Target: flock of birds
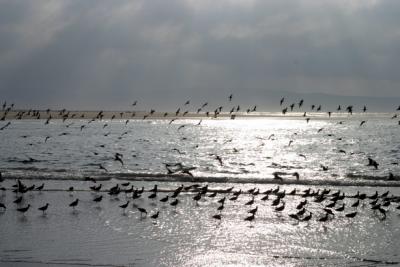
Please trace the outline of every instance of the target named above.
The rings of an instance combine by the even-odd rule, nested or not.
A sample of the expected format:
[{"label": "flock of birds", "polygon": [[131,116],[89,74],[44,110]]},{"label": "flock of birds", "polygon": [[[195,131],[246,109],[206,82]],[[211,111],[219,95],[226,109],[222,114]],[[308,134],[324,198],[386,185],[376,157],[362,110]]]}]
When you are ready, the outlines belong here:
[{"label": "flock of birds", "polygon": [[[228,112],[224,110],[223,105],[219,106],[212,111],[205,109],[209,106],[208,102],[203,103],[202,105],[193,111],[189,110],[190,100],[188,100],[184,103],[184,107],[180,107],[173,113],[158,113],[153,109],[148,112],[127,111],[114,114],[108,114],[104,111],[100,111],[90,118],[85,118],[88,114],[69,111],[64,109],[58,111],[48,109],[44,111],[36,110],[32,109],[28,110],[16,110],[14,104],[9,105],[5,101],[2,106],[3,115],[0,118],[0,122],[8,120],[4,125],[0,125],[0,131],[3,131],[12,126],[12,120],[33,119],[44,120],[44,125],[49,125],[53,119],[61,119],[67,128],[73,126],[77,128],[82,132],[92,123],[96,121],[101,122],[105,117],[110,116],[109,120],[120,119],[125,119],[125,126],[129,123],[132,118],[138,118],[137,114],[143,114],[142,119],[160,118],[170,118],[169,125],[186,116],[190,116],[194,117],[201,116],[197,125],[202,124],[202,117],[214,118],[230,116],[230,119],[234,119],[238,116],[246,116],[257,111],[257,106],[255,105],[246,109],[242,113],[240,105],[232,105],[233,93],[228,98],[228,103],[232,106]],[[308,124],[313,115],[304,110],[304,99],[294,103],[287,104],[284,96],[279,102],[283,115],[293,112],[304,112],[303,116]],[[181,162],[176,163],[163,163],[168,175],[182,174],[192,176],[196,167],[192,166],[186,166]],[[337,105],[336,114],[347,114],[352,115],[355,109],[352,105],[346,106]],[[335,112],[321,110],[323,105],[313,105],[310,106],[310,112],[316,112],[320,113],[325,112],[330,118]],[[55,138],[63,136],[67,136],[71,134],[67,129],[58,134],[53,136],[47,135],[43,137],[45,143]],[[120,151],[116,151],[111,158],[124,166],[124,156]],[[223,156],[211,152],[210,156],[217,161],[220,166],[224,166],[224,161]],[[378,169],[379,163],[371,157],[367,157],[368,165]],[[32,157],[27,158],[19,161],[24,164],[30,164],[40,161]],[[98,169],[105,172],[109,171],[104,163],[98,163]],[[321,163],[320,167],[322,171],[328,171],[329,167]],[[274,179],[279,180],[283,180],[279,173],[274,173]],[[118,136],[119,140],[129,133],[129,130],[122,133]],[[106,120],[101,128],[105,129],[111,126]],[[388,172],[388,180],[394,180],[395,176],[390,172]],[[176,148],[171,149],[181,155],[186,153]],[[362,119],[358,127],[362,127],[368,122]],[[176,129],[179,131],[189,125],[183,124]],[[271,134],[267,140],[274,140],[276,134]],[[288,147],[295,143],[295,139],[289,140]],[[364,105],[360,112],[365,112],[369,109]],[[300,174],[296,172],[292,174],[299,180]],[[399,117],[396,112],[390,119],[395,119]],[[94,157],[99,155],[99,151],[92,152]],[[132,107],[137,107],[137,101],[133,101]],[[347,154],[345,150],[341,149],[337,152]],[[325,128],[320,128],[317,133],[322,133]],[[104,136],[109,136],[111,131],[104,133]],[[306,158],[306,154],[299,154],[300,157]],[[87,123],[81,123],[83,119],[88,119]],[[105,144],[101,144],[99,148],[105,148]],[[77,118],[81,119],[76,121],[68,121]],[[24,135],[20,138],[28,138],[28,135]],[[339,121],[338,124],[344,124],[344,121]],[[237,153],[240,151],[234,148],[234,152]],[[400,106],[395,110],[400,112]],[[393,165],[399,165],[395,161]],[[294,137],[298,134],[294,132]],[[328,136],[333,136],[333,134],[328,134]]]},{"label": "flock of birds", "polygon": [[[145,192],[150,194],[146,197],[152,201],[158,201],[176,207],[180,202],[178,196],[183,192],[194,193],[193,200],[196,204],[205,199],[214,199],[221,195],[222,197],[217,200],[218,205],[216,213],[211,217],[219,221],[224,217],[223,213],[226,203],[236,201],[243,195],[252,196],[244,205],[249,208],[248,215],[243,220],[252,221],[257,217],[258,205],[264,205],[268,200],[275,213],[282,213],[286,208],[287,196],[301,197],[301,201],[296,206],[296,210],[288,213],[289,218],[300,222],[312,220],[314,213],[306,208],[312,202],[321,204],[320,210],[323,215],[316,219],[321,222],[328,221],[341,214],[348,218],[354,218],[358,215],[357,207],[368,205],[367,200],[369,200],[370,209],[379,215],[384,220],[389,208],[400,201],[399,197],[389,196],[389,192],[379,195],[377,192],[373,195],[368,196],[362,193],[351,196],[346,195],[340,191],[335,192],[325,189],[315,190],[309,189],[301,191],[295,189],[289,193],[279,187],[262,192],[257,188],[245,191],[230,188],[222,190],[210,190],[207,185],[192,184],[187,186],[181,185],[169,194],[159,191],[157,185],[146,191],[142,188],[136,188],[128,183],[114,185],[110,190],[102,190],[102,184],[90,186],[90,190],[99,194],[93,198],[93,202],[98,203],[102,201],[104,193],[114,196],[125,194],[127,201],[119,206],[125,212],[131,202],[142,216],[157,219],[160,214],[159,210],[148,215],[147,209],[135,205],[135,199],[144,198]],[[3,106],[3,114],[0,121],[9,121],[0,127],[0,131],[5,130],[12,125],[11,119],[19,120],[28,118],[43,119],[46,126],[53,118],[54,112],[49,109],[45,111],[34,110],[22,111],[14,111],[14,104],[9,105],[5,102]],[[223,115],[234,119],[240,114],[241,108],[238,104],[232,107],[229,112],[223,112],[223,106],[219,106],[212,112],[203,110],[208,106],[207,102],[192,113],[188,110],[182,112],[180,107],[173,113],[161,113],[163,117],[171,117],[170,124],[182,117],[192,114],[199,114],[203,112],[206,117],[216,118]],[[20,179],[12,188],[16,195],[14,202],[17,206],[16,210],[24,214],[30,210],[32,205],[20,206],[24,199],[24,194],[31,191],[43,191],[44,184],[38,187],[25,185]],[[168,176],[179,173],[193,176],[192,171],[197,167],[188,167],[181,163],[164,163]],[[65,122],[67,128],[76,122],[67,124],[67,120],[77,118],[84,119],[86,115],[71,112],[64,109],[58,112],[56,117]],[[285,98],[281,98],[280,103],[283,115],[302,108],[304,104],[304,99],[284,107]],[[95,121],[102,121],[106,112],[100,111],[85,124],[79,125],[80,131],[84,131],[87,125]],[[136,111],[112,114],[110,119],[125,118],[129,113],[131,118],[136,117]],[[353,106],[343,107],[339,105],[335,111],[340,112],[344,111],[352,116],[354,110]],[[380,163],[368,156],[368,166],[378,169]],[[116,152],[113,159],[124,166],[123,154]],[[51,204],[47,203],[36,208],[45,215]],[[215,154],[210,155],[222,166],[224,162],[222,156]],[[311,105],[311,112],[322,112],[322,105]],[[153,109],[143,115],[143,120],[157,115]],[[78,198],[68,204],[74,210],[79,204]],[[356,200],[349,206],[344,203],[344,198],[352,198]],[[248,114],[257,111],[257,105],[244,110]],[[284,178],[278,173],[274,173],[274,178],[278,183]],[[312,117],[304,111],[303,116],[308,124]],[[5,212],[7,208],[5,203],[0,203],[0,211]],[[34,163],[36,159],[30,158],[21,163]],[[330,167],[321,164],[321,169],[326,172]],[[395,180],[393,173],[389,173],[388,180]],[[99,169],[109,172],[103,165],[99,163]],[[300,174],[294,171],[293,175],[298,181]],[[55,136],[45,136],[44,143]],[[367,120],[362,120],[359,125],[361,127],[366,124]],[[0,190],[4,192],[10,189],[1,186]],[[334,113],[327,110],[327,114],[330,118]],[[191,102],[187,100],[183,106],[187,107]],[[62,132],[58,136],[64,136],[70,133]],[[366,112],[368,107],[364,106],[361,112]],[[233,95],[229,95],[228,102],[232,101]],[[108,123],[104,122],[103,128],[109,127]],[[71,187],[67,191],[73,192],[75,188]],[[394,114],[391,119],[396,119],[398,114]],[[0,182],[4,181],[0,171]],[[162,198],[158,198],[160,193],[165,194]],[[96,183],[95,179],[89,178],[92,182]],[[129,119],[126,119],[125,124],[129,124]],[[9,117],[13,111],[14,118]],[[173,149],[180,153],[184,153],[177,149]],[[137,100],[131,105],[136,106]],[[400,112],[400,105],[396,110]],[[181,125],[178,131],[185,126]],[[289,146],[294,142],[290,140]],[[400,205],[395,208],[400,210]],[[198,124],[202,124],[201,118]],[[343,150],[338,152],[347,153]],[[124,132],[121,136],[128,133]]]},{"label": "flock of birds", "polygon": [[[212,218],[219,221],[223,220],[225,207],[232,203],[237,207],[245,206],[248,214],[242,220],[251,222],[256,219],[259,206],[270,206],[272,211],[280,216],[286,211],[288,219],[300,222],[307,222],[314,218],[319,222],[331,221],[338,217],[355,218],[361,209],[370,209],[378,219],[385,220],[391,208],[400,210],[400,197],[392,195],[389,191],[379,194],[377,190],[374,194],[368,194],[357,192],[357,194],[350,195],[338,190],[334,192],[329,189],[313,189],[309,188],[304,190],[293,189],[288,193],[278,185],[262,192],[259,188],[255,187],[248,190],[236,189],[232,187],[224,189],[210,189],[208,185],[194,184],[181,185],[174,189],[159,189],[157,184],[150,189],[136,188],[129,182],[117,184],[108,189],[102,189],[102,185],[92,178],[86,178],[88,182],[93,184],[87,189],[79,191],[90,191],[95,194],[92,198],[93,203],[100,203],[106,194],[117,199],[119,195],[125,195],[125,202],[117,205],[125,215],[126,210],[131,208],[140,213],[140,219],[148,217],[155,220],[160,217],[160,209],[151,212],[140,206],[144,201],[137,202],[138,198],[152,202],[154,206],[158,201],[162,205],[168,205],[175,208],[182,202],[181,197],[192,198],[195,207],[212,203],[218,203]],[[18,211],[24,215],[31,209],[31,204],[26,204],[25,194],[36,191],[40,192],[44,191],[45,184],[36,187],[32,185],[28,186],[18,179],[11,189],[16,194],[13,203]],[[81,199],[74,197],[75,188],[71,187],[66,190],[74,200],[64,205],[70,207],[74,213]],[[45,216],[51,204],[47,203],[36,208]],[[0,212],[6,212],[7,207],[4,203],[0,203]],[[288,201],[293,201],[289,208],[285,205]],[[0,190],[4,192],[8,190],[1,186]]]}]

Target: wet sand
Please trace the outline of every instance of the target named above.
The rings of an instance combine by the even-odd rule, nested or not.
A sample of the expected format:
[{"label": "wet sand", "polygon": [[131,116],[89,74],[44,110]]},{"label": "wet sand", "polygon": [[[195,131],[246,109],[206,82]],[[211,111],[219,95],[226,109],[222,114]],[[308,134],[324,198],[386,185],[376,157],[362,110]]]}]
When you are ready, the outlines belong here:
[{"label": "wet sand", "polygon": [[[255,195],[255,204],[249,206],[243,205],[251,199],[251,194],[242,194],[237,201],[226,200],[221,221],[211,218],[217,213],[218,200],[233,195],[220,193],[214,198],[203,196],[197,205],[193,198],[195,192],[184,192],[178,196],[179,204],[175,209],[168,202],[164,204],[158,201],[177,187],[178,183],[158,183],[160,189],[167,192],[160,192],[155,200],[148,199],[150,192],[145,192],[141,198],[134,200],[122,193],[118,197],[110,196],[106,192],[94,193],[88,189],[94,183],[82,181],[45,181],[45,192],[32,191],[25,194],[23,203],[19,205],[12,203],[16,195],[9,190],[0,192],[0,202],[7,206],[7,210],[0,212],[0,265],[7,266],[201,266],[347,266],[399,264],[400,233],[398,204],[394,203],[389,207],[386,221],[380,215],[370,210],[369,199],[363,200],[358,208],[349,208],[355,198],[345,198],[346,211],[335,213],[335,217],[323,223],[316,220],[324,215],[321,203],[315,203],[311,197],[307,208],[315,216],[308,222],[299,222],[287,216],[296,211],[296,205],[304,199],[300,196],[288,196],[284,198],[286,209],[277,213],[271,205],[275,197],[271,195],[269,200],[261,201],[262,195]],[[345,187],[340,189],[350,196],[360,190],[371,196],[376,192],[374,187]],[[276,187],[275,185],[235,184],[235,190],[246,190],[256,187],[262,192]],[[258,211],[253,222],[244,221],[248,210],[257,206]],[[152,219],[139,213],[137,207],[145,208],[150,215],[160,210],[160,218]],[[156,183],[134,181],[135,186],[150,189]],[[32,207],[24,216],[15,210],[30,203]],[[121,181],[101,181],[104,189],[108,189]],[[221,190],[232,184],[209,184],[209,188]],[[50,202],[49,210],[44,216],[37,208]],[[67,205],[77,198],[81,200],[75,210]],[[359,214],[351,220],[343,215],[356,210]],[[303,190],[305,186],[279,186],[288,192],[296,187]],[[390,188],[390,195],[400,196],[400,189]],[[130,204],[125,213],[119,206],[128,200]],[[1,185],[9,189],[14,182],[6,180]],[[72,184],[77,191],[71,194],[65,190]],[[102,194],[104,199],[98,204],[92,200]],[[380,195],[388,188],[378,188]],[[26,185],[31,185],[33,181],[26,181]],[[41,181],[34,181],[37,186]]]}]

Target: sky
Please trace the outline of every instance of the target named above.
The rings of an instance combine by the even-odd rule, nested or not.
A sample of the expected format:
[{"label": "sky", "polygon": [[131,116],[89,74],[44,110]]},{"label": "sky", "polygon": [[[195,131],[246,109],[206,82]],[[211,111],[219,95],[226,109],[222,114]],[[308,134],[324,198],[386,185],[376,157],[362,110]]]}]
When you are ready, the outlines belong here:
[{"label": "sky", "polygon": [[294,98],[312,96],[323,103],[332,95],[344,99],[348,96],[363,97],[374,103],[387,103],[386,99],[392,101],[390,108],[400,99],[400,1],[396,0],[218,0],[51,0],[0,0],[0,101],[14,102],[18,107],[63,107],[81,109],[124,109],[137,99],[142,108],[173,109],[189,99],[198,104],[208,101],[223,102],[232,92],[237,103],[256,104],[264,110],[280,100],[280,95]]}]

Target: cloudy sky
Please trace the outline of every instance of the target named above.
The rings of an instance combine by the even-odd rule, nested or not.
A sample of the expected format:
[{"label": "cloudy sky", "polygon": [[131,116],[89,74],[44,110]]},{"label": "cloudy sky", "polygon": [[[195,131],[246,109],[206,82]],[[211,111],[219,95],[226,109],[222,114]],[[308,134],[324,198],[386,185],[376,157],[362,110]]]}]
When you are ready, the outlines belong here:
[{"label": "cloudy sky", "polygon": [[263,99],[294,93],[300,95],[318,93],[345,96],[386,97],[400,97],[400,0],[394,0],[217,0],[51,0],[0,0],[0,101],[7,100],[25,107],[116,108],[127,107],[134,100],[161,108],[175,107],[188,99],[199,102],[225,99],[230,93],[234,93],[236,100],[261,105]]}]

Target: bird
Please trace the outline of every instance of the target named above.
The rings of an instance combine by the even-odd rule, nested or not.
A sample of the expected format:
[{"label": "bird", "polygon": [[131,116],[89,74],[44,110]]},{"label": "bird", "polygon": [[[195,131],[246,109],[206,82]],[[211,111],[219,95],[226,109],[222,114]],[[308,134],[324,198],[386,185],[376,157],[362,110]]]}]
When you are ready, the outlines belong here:
[{"label": "bird", "polygon": [[159,211],[157,211],[157,212],[151,215],[150,217],[153,219],[157,219],[159,215]]},{"label": "bird", "polygon": [[43,213],[43,215],[48,208],[49,204],[50,203],[45,203],[47,204],[43,206],[38,208],[38,210],[42,211]]},{"label": "bird", "polygon": [[342,206],[335,209],[337,211],[344,211],[345,205],[343,202]]},{"label": "bird", "polygon": [[244,220],[246,221],[250,221],[250,222],[254,220],[255,219],[255,215],[253,214],[251,214],[251,215],[245,218]]},{"label": "bird", "polygon": [[329,214],[327,213],[324,214],[326,215],[318,219],[319,222],[324,222],[328,220],[329,218]]},{"label": "bird", "polygon": [[99,201],[100,203],[103,197],[102,195],[99,196],[94,198],[93,201],[98,203]]},{"label": "bird", "polygon": [[358,200],[354,202],[351,206],[352,207],[358,207],[359,205],[359,199],[356,199]]},{"label": "bird", "polygon": [[364,119],[362,122],[361,120],[360,127],[366,123],[366,121]]},{"label": "bird", "polygon": [[31,205],[29,203],[28,206],[21,208],[19,208],[16,210],[22,213],[25,214],[25,211],[26,213],[29,209]]},{"label": "bird", "polygon": [[320,168],[321,167],[323,171],[327,171],[330,169],[328,167],[322,164],[320,164]]},{"label": "bird", "polygon": [[209,196],[208,194],[208,197],[213,198],[217,195],[217,192],[213,192],[215,193],[211,193]]},{"label": "bird", "polygon": [[115,161],[119,161],[123,167],[124,163],[122,159],[123,155],[119,153],[115,153],[114,161],[115,159]]},{"label": "bird", "polygon": [[44,187],[44,183],[41,183],[43,184],[37,187],[36,188],[37,191],[41,191]]},{"label": "bird", "polygon": [[217,155],[215,155],[215,159],[219,162],[220,166],[223,166],[223,162],[221,157]]},{"label": "bird", "polygon": [[130,201],[128,201],[124,204],[118,206],[121,208],[125,211],[125,210],[128,206]]},{"label": "bird", "polygon": [[96,192],[100,191],[100,190],[102,186],[102,184],[97,185],[99,186],[93,186],[89,187],[91,190]]},{"label": "bird", "polygon": [[348,213],[344,215],[349,218],[354,218],[357,214],[357,212],[351,212],[353,213]]},{"label": "bird", "polygon": [[254,195],[251,200],[245,203],[245,205],[250,205],[254,204]]},{"label": "bird", "polygon": [[69,206],[73,208],[74,210],[75,208],[78,204],[79,203],[79,199],[76,199],[76,200],[70,203]]},{"label": "bird", "polygon": [[20,197],[19,197],[13,201],[13,203],[18,204],[20,204],[22,202],[23,198],[21,195]]},{"label": "bird", "polygon": [[312,214],[314,213],[310,212],[309,211],[309,215],[308,215],[301,220],[304,221],[308,221],[312,218]]},{"label": "bird", "polygon": [[107,172],[109,171],[101,164],[99,164],[99,169],[101,169]]},{"label": "bird", "polygon": [[224,208],[224,204],[223,203],[216,209],[221,212]]},{"label": "bird", "polygon": [[221,220],[221,214],[216,214],[211,217],[218,220]]},{"label": "bird", "polygon": [[4,203],[0,203],[0,208],[3,208],[1,209],[6,210],[6,207]]},{"label": "bird", "polygon": [[301,216],[305,214],[306,210],[307,209],[303,208],[297,212],[296,215]]},{"label": "bird", "polygon": [[149,199],[153,199],[157,197],[157,192],[154,192],[148,196]]},{"label": "bird", "polygon": [[274,208],[276,209],[274,210],[279,212],[284,210],[285,208],[285,204],[286,203],[282,202],[282,205],[278,207]]},{"label": "bird", "polygon": [[368,162],[367,166],[372,166],[376,169],[378,169],[379,163],[378,163],[374,160],[372,158],[368,157]]},{"label": "bird", "polygon": [[179,202],[178,199],[173,200],[175,201],[170,202],[170,205],[176,207]]},{"label": "bird", "polygon": [[147,210],[143,208],[139,207],[136,209],[138,209],[141,215],[141,218],[144,213],[147,217]]},{"label": "bird", "polygon": [[167,194],[165,197],[160,199],[160,202],[164,202],[164,203],[168,201],[169,197]]},{"label": "bird", "polygon": [[198,202],[201,198],[201,193],[199,192],[195,197],[194,195],[193,200],[197,201],[196,202],[197,205],[198,203]]},{"label": "bird", "polygon": [[276,172],[273,173],[274,177],[273,180],[283,181],[283,179],[280,175],[279,177],[279,174]]},{"label": "bird", "polygon": [[248,213],[250,213],[255,214],[258,210],[258,206],[257,206],[254,208],[249,210]]}]

